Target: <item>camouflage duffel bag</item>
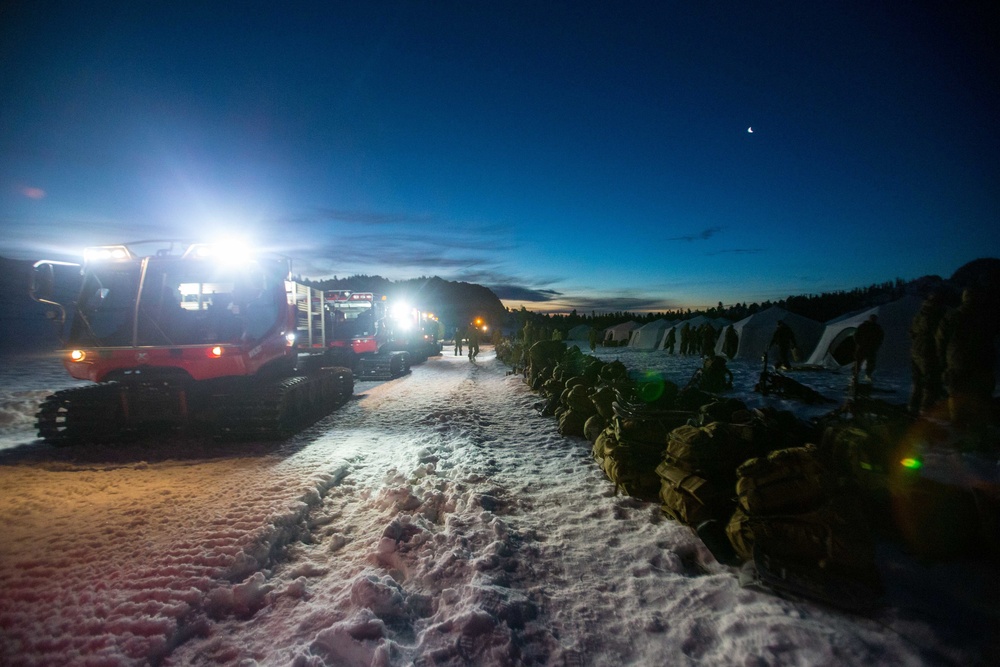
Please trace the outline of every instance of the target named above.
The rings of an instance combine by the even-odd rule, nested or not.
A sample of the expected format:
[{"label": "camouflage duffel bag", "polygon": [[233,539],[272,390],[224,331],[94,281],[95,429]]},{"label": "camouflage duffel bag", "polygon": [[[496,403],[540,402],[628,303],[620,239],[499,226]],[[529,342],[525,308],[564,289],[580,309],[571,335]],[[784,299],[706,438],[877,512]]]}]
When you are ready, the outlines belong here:
[{"label": "camouflage duffel bag", "polygon": [[584,425],[584,435],[591,443],[595,443],[600,434],[607,428],[609,421],[599,414],[592,414],[587,420]]},{"label": "camouflage duffel bag", "polygon": [[597,437],[593,443],[592,452],[595,459],[602,461],[606,457],[608,452],[614,449],[619,445],[613,427],[606,427]]},{"label": "camouflage duffel bag", "polygon": [[732,507],[729,494],[721,492],[718,487],[706,479],[671,465],[663,461],[655,470],[661,481],[659,496],[663,512],[675,520],[689,526],[696,526],[707,520],[714,519],[724,519]]},{"label": "camouflage duffel bag", "polygon": [[575,436],[584,437],[584,425],[587,419],[591,415],[582,413],[572,408],[564,410],[559,416],[558,421],[558,430],[561,435],[568,436]]},{"label": "camouflage duffel bag", "polygon": [[726,399],[718,399],[710,403],[700,406],[699,411],[699,418],[701,425],[709,424],[713,422],[728,422],[733,421],[733,414],[740,412],[746,412],[746,404],[738,399],[732,398]]},{"label": "camouflage duffel bag", "polygon": [[755,551],[787,562],[800,563],[805,567],[821,568],[853,576],[877,579],[874,546],[867,524],[857,506],[848,497],[840,497],[810,512],[765,516],[750,516],[741,508],[737,508],[725,530],[736,553],[745,560],[753,559]]},{"label": "camouflage duffel bag", "polygon": [[740,505],[748,514],[756,516],[774,514],[797,513],[816,508],[827,500],[834,487],[834,479],[818,459],[816,445],[808,445],[773,451],[765,457],[751,458],[737,468],[736,494]]},{"label": "camouflage duffel bag", "polygon": [[598,374],[599,379],[607,383],[612,384],[618,381],[626,380],[628,377],[628,369],[621,361],[616,360],[603,365]]},{"label": "camouflage duffel bag", "polygon": [[588,417],[596,413],[596,408],[590,397],[588,388],[582,384],[578,384],[567,388],[562,394],[560,399],[562,403],[579,413],[584,414]]},{"label": "camouflage duffel bag", "polygon": [[528,383],[532,390],[540,392],[545,383],[551,378],[551,368],[539,366],[537,367],[533,366],[529,368],[528,379]]},{"label": "camouflage duffel bag", "polygon": [[671,464],[690,472],[696,472],[707,477],[715,477],[732,480],[736,467],[745,460],[750,450],[747,442],[733,436],[726,424],[716,422],[702,427],[683,425],[672,430],[667,438],[666,454]]},{"label": "camouflage duffel bag", "polygon": [[565,389],[565,385],[563,381],[554,377],[545,381],[541,388],[542,393],[550,397],[552,396],[559,397]]},{"label": "camouflage duffel bag", "polygon": [[603,461],[603,469],[610,480],[615,483],[618,490],[627,495],[648,501],[656,501],[659,497],[660,479],[656,472],[656,462],[645,453],[619,443],[618,447],[608,451]]},{"label": "camouflage duffel bag", "polygon": [[540,415],[548,417],[557,415],[557,411],[562,407],[559,402],[557,397],[547,397],[536,406]]},{"label": "camouflage duffel bag", "polygon": [[892,445],[889,442],[900,442],[884,440],[868,430],[845,424],[826,428],[823,437],[823,445],[831,454],[838,474],[850,476],[857,480],[864,488],[873,491],[887,489]]},{"label": "camouflage duffel bag", "polygon": [[528,351],[528,357],[532,365],[554,365],[563,355],[567,349],[565,343],[558,341],[540,341],[533,344]]},{"label": "camouflage duffel bag", "polygon": [[599,414],[608,420],[614,418],[614,410],[613,406],[616,396],[615,390],[612,386],[604,385],[595,390],[591,396],[591,400]]},{"label": "camouflage duffel bag", "polygon": [[612,421],[616,431],[616,436],[621,440],[630,440],[640,442],[658,444],[662,450],[666,443],[666,437],[669,431],[666,427],[659,422],[654,420],[624,419],[616,416]]},{"label": "camouflage duffel bag", "polygon": [[614,421],[620,439],[632,439],[658,443],[662,446],[666,445],[668,435],[674,429],[686,423],[692,417],[693,413],[685,411],[647,409],[637,406],[617,401],[613,404],[615,417]]}]

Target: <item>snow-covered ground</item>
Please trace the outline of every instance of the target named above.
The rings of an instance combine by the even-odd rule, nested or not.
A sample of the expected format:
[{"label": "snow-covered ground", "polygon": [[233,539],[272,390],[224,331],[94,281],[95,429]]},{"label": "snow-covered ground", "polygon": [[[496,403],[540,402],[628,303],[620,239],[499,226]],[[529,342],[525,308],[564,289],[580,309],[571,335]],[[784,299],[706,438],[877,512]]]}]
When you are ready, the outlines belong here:
[{"label": "snow-covered ground", "polygon": [[[299,435],[282,443],[218,443],[170,438],[118,447],[55,449],[35,441],[31,416],[45,392],[71,385],[53,357],[6,360],[0,367],[0,661],[4,665],[90,664],[433,665],[987,665],[997,657],[997,569],[920,564],[887,547],[881,555],[888,593],[885,606],[865,617],[740,587],[736,570],[716,564],[691,529],[664,518],[657,505],[618,495],[592,459],[588,441],[558,435],[555,421],[533,411],[538,398],[485,347],[476,364],[446,352],[391,383],[358,383],[354,400]],[[656,353],[602,349],[596,354],[685,383],[699,361]],[[746,392],[760,368],[736,363],[737,393],[751,404],[762,399]],[[847,376],[820,373],[811,386],[841,399]],[[885,380],[886,397],[904,394],[905,386]]]}]

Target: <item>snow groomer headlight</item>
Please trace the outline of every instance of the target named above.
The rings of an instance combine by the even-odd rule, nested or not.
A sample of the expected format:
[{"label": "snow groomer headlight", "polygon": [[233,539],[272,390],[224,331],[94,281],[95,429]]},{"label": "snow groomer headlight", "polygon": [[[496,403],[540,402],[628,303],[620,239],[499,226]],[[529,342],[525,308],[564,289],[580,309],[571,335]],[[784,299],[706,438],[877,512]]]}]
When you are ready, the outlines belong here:
[{"label": "snow groomer headlight", "polygon": [[71,361],[76,362],[83,362],[86,358],[86,353],[82,350],[76,349],[78,350],[73,350],[69,353],[69,357]]},{"label": "snow groomer headlight", "polygon": [[88,247],[84,249],[84,257],[87,262],[126,260],[132,258],[132,254],[126,246],[120,245],[114,245],[112,246],[104,246]]}]

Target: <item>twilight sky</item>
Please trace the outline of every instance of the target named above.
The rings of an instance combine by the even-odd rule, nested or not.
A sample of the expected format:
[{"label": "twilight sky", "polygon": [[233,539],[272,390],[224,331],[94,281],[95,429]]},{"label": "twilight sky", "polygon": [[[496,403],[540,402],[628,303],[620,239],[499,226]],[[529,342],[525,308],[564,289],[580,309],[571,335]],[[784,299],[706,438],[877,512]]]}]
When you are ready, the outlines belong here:
[{"label": "twilight sky", "polygon": [[93,2],[6,1],[0,13],[0,256],[68,259],[87,245],[154,238],[209,238],[234,234],[293,257],[296,273],[315,278],[365,273],[400,279],[433,275],[489,285],[508,306],[542,310],[656,310],[758,301],[951,272],[976,257],[1000,256],[1000,26],[996,12],[925,8],[921,2],[544,1]]}]

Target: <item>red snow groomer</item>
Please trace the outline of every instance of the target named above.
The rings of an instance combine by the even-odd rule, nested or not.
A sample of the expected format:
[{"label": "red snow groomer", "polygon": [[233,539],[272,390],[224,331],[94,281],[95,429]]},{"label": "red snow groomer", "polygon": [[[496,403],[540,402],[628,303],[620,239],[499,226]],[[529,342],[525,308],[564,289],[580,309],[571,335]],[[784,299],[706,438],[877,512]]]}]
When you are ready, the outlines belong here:
[{"label": "red snow groomer", "polygon": [[400,376],[410,371],[410,353],[399,346],[387,307],[387,298],[370,292],[354,292],[343,290],[328,290],[325,294],[326,309],[330,316],[329,348],[335,362],[351,368],[359,379],[376,380],[389,380]]},{"label": "red snow groomer", "polygon": [[[92,381],[96,384],[58,391],[44,400],[37,415],[38,435],[54,445],[121,440],[148,428],[183,427],[221,437],[258,438],[284,437],[336,408],[352,396],[354,379],[349,369],[327,365],[322,291],[290,281],[290,261],[285,257],[248,255],[220,246],[173,241],[146,241],[86,249],[82,265],[44,260],[36,262],[29,292],[36,301],[56,307],[65,351],[64,364],[74,378]],[[69,272],[76,286],[68,288]],[[62,304],[60,294],[72,295]]]}]

